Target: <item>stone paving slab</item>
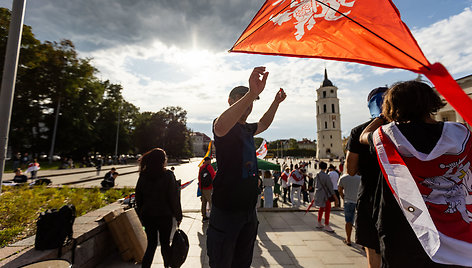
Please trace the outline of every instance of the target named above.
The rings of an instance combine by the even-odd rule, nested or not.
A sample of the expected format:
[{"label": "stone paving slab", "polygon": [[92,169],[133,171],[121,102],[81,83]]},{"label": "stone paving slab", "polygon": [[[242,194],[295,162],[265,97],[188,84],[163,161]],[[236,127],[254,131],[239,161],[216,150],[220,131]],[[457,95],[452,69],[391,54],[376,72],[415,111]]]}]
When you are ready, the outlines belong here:
[{"label": "stone paving slab", "polygon": [[[304,215],[304,212],[267,212],[257,213],[260,220],[260,226],[254,250],[253,261],[251,267],[347,267],[367,267],[365,255],[361,247],[355,244],[351,247],[344,245],[343,241],[345,234],[344,229],[344,212],[336,211],[331,214],[331,221],[336,234],[329,234],[314,227],[317,214],[312,212]],[[206,253],[206,235],[207,223],[202,223],[200,213],[186,213],[180,228],[185,231],[189,237],[190,248],[187,260],[182,267],[208,267],[208,257]],[[123,262],[115,256],[104,261],[99,267],[140,267],[136,264]],[[297,224],[282,229],[270,230],[270,222],[275,219],[279,221],[289,222]],[[157,248],[152,267],[163,267],[163,262],[159,248]],[[302,217],[309,220],[301,221]]]},{"label": "stone paving slab", "polygon": [[[329,234],[314,227],[317,214],[315,210],[304,215],[305,206],[301,206],[299,211],[274,212],[266,209],[258,212],[259,223],[258,235],[254,249],[253,259],[251,267],[314,267],[318,268],[333,267],[367,267],[365,254],[360,246],[354,244],[350,247],[342,244],[345,237],[344,224],[344,211],[336,210],[331,211],[330,225],[335,230],[336,234]],[[184,217],[180,227],[188,235],[190,246],[188,257],[183,266],[192,268],[203,267],[208,267],[208,257],[206,253],[206,235],[207,223],[202,223],[202,217],[199,211],[201,204],[200,199],[196,197],[197,184],[195,181],[181,192],[181,201],[184,212]],[[181,179],[183,183],[195,177],[198,173],[197,162],[191,162],[183,165],[175,166],[175,172],[177,179]],[[98,267],[140,267],[140,265],[121,261],[120,256],[111,256]],[[153,267],[164,267],[159,246],[153,261]],[[121,185],[135,185],[138,176],[121,178]],[[290,208],[290,205],[279,203],[279,207]],[[307,171],[315,173],[314,168]],[[355,237],[355,229],[351,237]]]}]

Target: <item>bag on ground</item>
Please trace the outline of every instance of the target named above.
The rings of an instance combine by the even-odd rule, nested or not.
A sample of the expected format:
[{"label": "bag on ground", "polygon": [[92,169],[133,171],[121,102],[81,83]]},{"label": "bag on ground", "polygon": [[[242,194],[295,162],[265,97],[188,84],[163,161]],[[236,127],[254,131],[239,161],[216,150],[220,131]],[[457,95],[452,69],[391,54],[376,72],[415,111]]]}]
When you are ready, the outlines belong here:
[{"label": "bag on ground", "polygon": [[74,205],[68,204],[59,209],[50,209],[41,213],[37,221],[37,230],[35,240],[35,249],[41,250],[58,248],[62,247],[66,239],[71,242],[73,234],[73,225],[76,215],[76,210]]},{"label": "bag on ground", "polygon": [[178,229],[174,234],[172,241],[171,248],[171,267],[176,268],[181,267],[181,266],[185,261],[186,260],[189,248],[189,241],[187,236],[182,230]]}]

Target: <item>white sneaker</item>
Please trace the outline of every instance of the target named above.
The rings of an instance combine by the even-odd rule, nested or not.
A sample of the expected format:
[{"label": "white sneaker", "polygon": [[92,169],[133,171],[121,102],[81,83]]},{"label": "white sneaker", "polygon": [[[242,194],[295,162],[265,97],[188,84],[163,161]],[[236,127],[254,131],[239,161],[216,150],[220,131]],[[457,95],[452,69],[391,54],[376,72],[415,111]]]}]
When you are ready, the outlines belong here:
[{"label": "white sneaker", "polygon": [[330,233],[334,233],[334,231],[329,225],[325,225],[323,229],[325,231]]},{"label": "white sneaker", "polygon": [[323,224],[320,222],[316,222],[315,225],[315,227],[320,229],[323,228]]}]

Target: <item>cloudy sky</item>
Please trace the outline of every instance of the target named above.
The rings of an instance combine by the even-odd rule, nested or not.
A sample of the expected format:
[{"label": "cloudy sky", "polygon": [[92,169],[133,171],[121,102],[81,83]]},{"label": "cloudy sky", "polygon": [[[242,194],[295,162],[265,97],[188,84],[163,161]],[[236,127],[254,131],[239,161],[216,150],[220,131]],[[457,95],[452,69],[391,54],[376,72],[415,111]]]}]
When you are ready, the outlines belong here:
[{"label": "cloudy sky", "polygon": [[[351,128],[367,120],[369,116],[365,97],[372,88],[391,84],[397,81],[417,78],[415,73],[401,70],[390,70],[357,64],[315,59],[303,59],[240,54],[227,52],[262,5],[263,0],[89,0],[29,0],[26,7],[25,23],[33,27],[33,31],[38,39],[53,41],[68,39],[73,41],[81,57],[90,57],[100,72],[97,77],[124,85],[124,97],[144,111],[157,111],[166,106],[180,106],[188,112],[188,125],[192,130],[203,132],[211,137],[211,123],[227,106],[227,95],[235,85],[245,85],[253,66],[266,66],[270,73],[266,89],[255,104],[249,121],[257,121],[270,104],[278,88],[283,87],[289,96],[281,106],[271,128],[260,135],[268,140],[283,138],[303,138],[316,139],[315,93],[323,79],[324,67],[328,70],[329,79],[339,88],[338,93],[340,99],[342,134],[347,137]],[[393,0],[429,61],[443,63],[455,79],[472,74],[472,30],[472,0]],[[12,0],[0,0],[0,6],[11,9]]]}]

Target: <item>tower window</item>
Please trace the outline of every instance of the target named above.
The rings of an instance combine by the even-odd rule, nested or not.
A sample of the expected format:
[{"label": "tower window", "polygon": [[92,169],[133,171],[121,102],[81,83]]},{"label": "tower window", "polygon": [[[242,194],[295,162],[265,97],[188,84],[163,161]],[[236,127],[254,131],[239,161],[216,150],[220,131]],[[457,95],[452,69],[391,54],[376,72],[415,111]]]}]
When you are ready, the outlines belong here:
[{"label": "tower window", "polygon": [[331,149],[333,146],[332,142],[330,145]]},{"label": "tower window", "polygon": [[335,128],[335,122],[333,120],[332,125],[333,123],[333,128]]},{"label": "tower window", "polygon": [[334,90],[330,90],[330,93],[334,93]]},{"label": "tower window", "polygon": [[331,103],[332,113],[335,113],[335,106],[336,105],[332,104]]},{"label": "tower window", "polygon": [[326,98],[326,91],[323,91],[323,98]]},{"label": "tower window", "polygon": [[329,128],[328,127],[328,125],[326,121],[325,122],[325,129]]},{"label": "tower window", "polygon": [[330,139],[332,139],[332,135],[330,135]]},{"label": "tower window", "polygon": [[325,103],[323,106],[323,113],[327,113],[327,108]]}]

